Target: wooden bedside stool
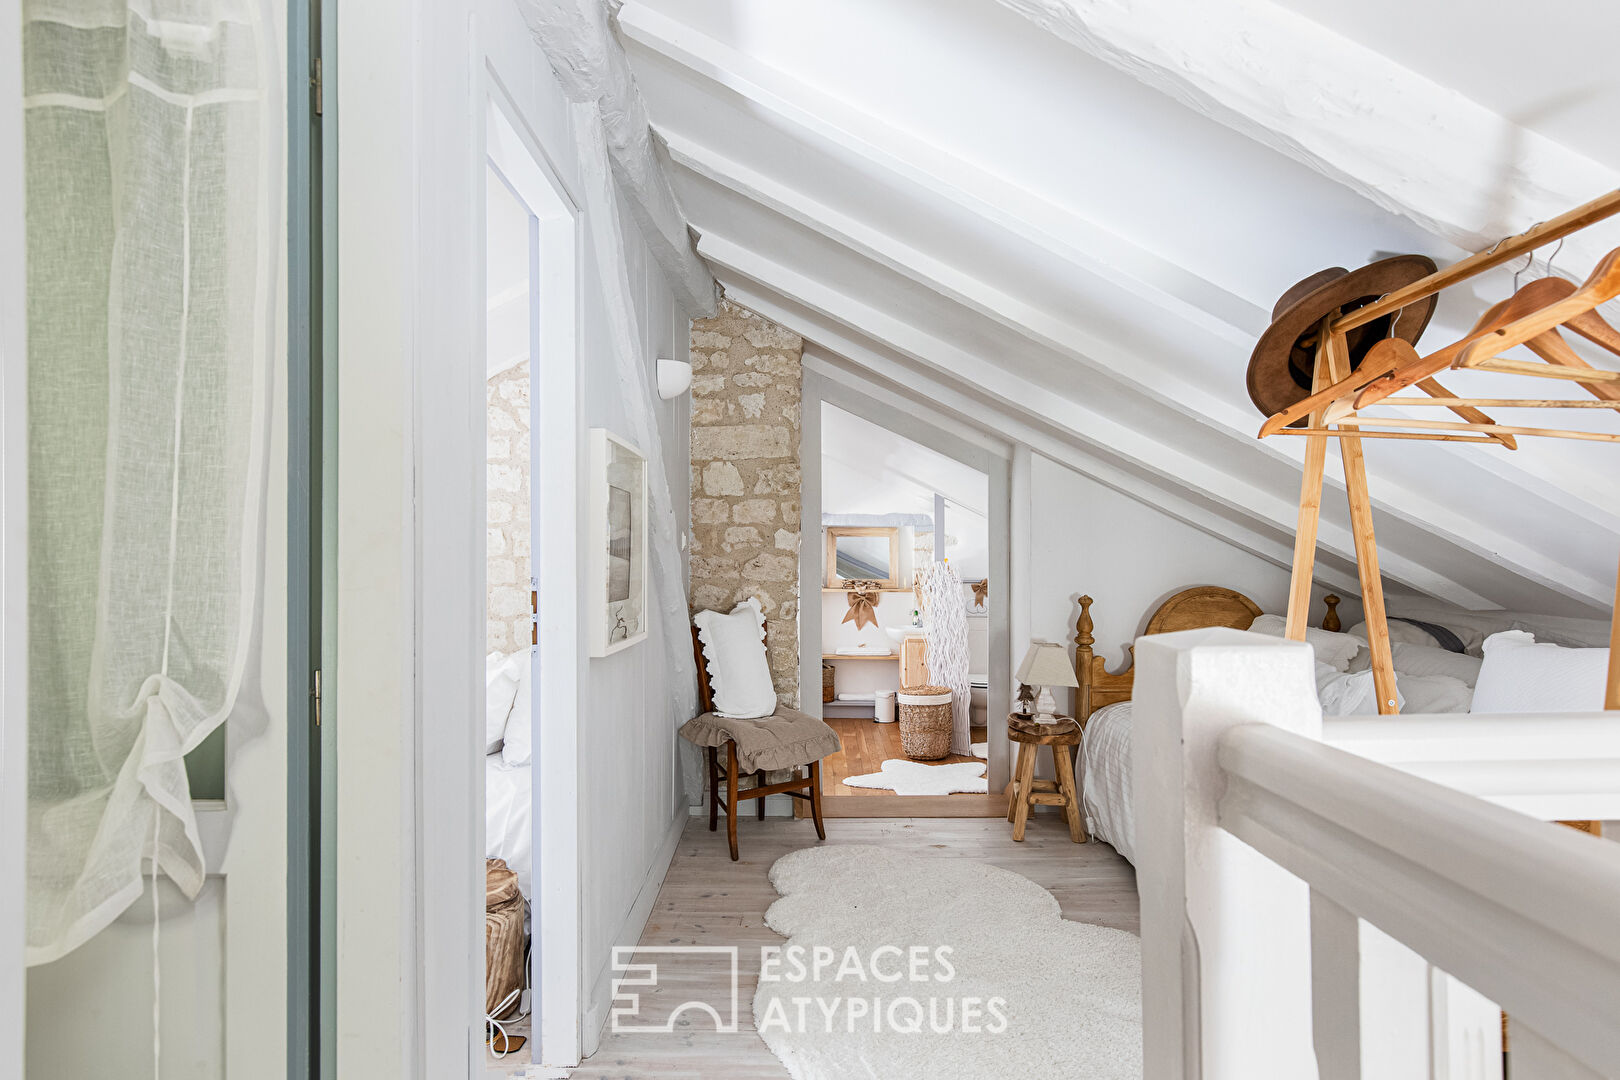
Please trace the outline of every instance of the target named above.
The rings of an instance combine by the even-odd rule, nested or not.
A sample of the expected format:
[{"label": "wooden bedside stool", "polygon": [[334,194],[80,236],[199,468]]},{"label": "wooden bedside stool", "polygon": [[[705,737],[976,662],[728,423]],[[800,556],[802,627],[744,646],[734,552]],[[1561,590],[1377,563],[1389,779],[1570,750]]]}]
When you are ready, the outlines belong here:
[{"label": "wooden bedside stool", "polygon": [[[1008,821],[1013,823],[1013,841],[1022,842],[1032,805],[1057,805],[1064,808],[1071,840],[1083,844],[1088,838],[1084,829],[1070,750],[1082,744],[1082,729],[1069,717],[1059,724],[1038,723],[1018,714],[1010,714],[1008,720],[1008,738],[1018,744],[1018,755],[1009,789]],[[1038,752],[1040,746],[1052,746],[1058,781],[1038,780],[1033,776]]]}]

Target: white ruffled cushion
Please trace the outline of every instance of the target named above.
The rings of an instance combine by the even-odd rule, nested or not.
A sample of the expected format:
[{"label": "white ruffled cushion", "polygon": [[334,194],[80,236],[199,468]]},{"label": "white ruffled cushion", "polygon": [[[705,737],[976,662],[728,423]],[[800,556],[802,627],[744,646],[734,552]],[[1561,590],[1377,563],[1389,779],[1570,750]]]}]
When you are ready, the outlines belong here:
[{"label": "white ruffled cushion", "polygon": [[1512,630],[1491,635],[1483,644],[1484,658],[1476,685],[1471,712],[1483,714],[1543,713],[1598,711],[1603,710],[1609,653],[1608,648],[1571,648],[1536,642],[1532,633]]},{"label": "white ruffled cushion", "polygon": [[719,716],[738,719],[756,719],[771,716],[776,712],[778,704],[764,644],[764,618],[758,600],[751,597],[728,614],[711,611],[700,612],[692,619],[699,633],[713,698],[713,711]]},{"label": "white ruffled cushion", "polygon": [[[1339,672],[1346,672],[1358,652],[1366,647],[1366,642],[1349,635],[1307,627],[1306,642],[1312,646],[1316,661],[1330,666]],[[1284,637],[1286,628],[1286,620],[1283,616],[1265,614],[1257,617],[1248,629],[1252,631],[1277,637]]]}]

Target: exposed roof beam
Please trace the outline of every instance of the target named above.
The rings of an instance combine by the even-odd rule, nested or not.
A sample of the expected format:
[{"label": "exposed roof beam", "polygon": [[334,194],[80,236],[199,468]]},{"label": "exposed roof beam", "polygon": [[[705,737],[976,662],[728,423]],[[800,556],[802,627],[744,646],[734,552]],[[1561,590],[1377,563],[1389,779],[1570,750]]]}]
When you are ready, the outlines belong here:
[{"label": "exposed roof beam", "polygon": [[713,315],[716,304],[715,282],[696,252],[687,225],[655,149],[645,105],[633,79],[622,46],[609,24],[608,8],[598,0],[517,0],[521,14],[571,101],[592,103],[603,127],[613,174],[656,263],[667,277],[681,306],[694,318]]},{"label": "exposed roof beam", "polygon": [[[1021,337],[1084,365],[1092,374],[1136,391],[1158,396],[1197,421],[1222,425],[1248,445],[1256,428],[1252,410],[1192,389],[1176,366],[1146,351],[1120,348],[1064,318],[912,246],[882,230],[817,200],[814,196],[764,174],[673,131],[661,131],[674,164],[696,178],[747,199],[990,320]],[[1605,528],[1613,528],[1614,518],[1604,507],[1566,490],[1558,483],[1568,476],[1554,465],[1538,465],[1534,458],[1504,458],[1493,463],[1493,472],[1514,478],[1571,512]],[[1437,442],[1438,453],[1477,465],[1477,450]],[[1260,446],[1265,452],[1282,452],[1275,441]]]},{"label": "exposed roof beam", "polygon": [[[1572,208],[1620,184],[1616,171],[1520,125],[1368,48],[1276,3],[1250,0],[997,0],[1051,33],[1183,104],[1316,170],[1467,251]],[[1604,253],[1578,234],[1565,253],[1565,265],[1589,264]]]},{"label": "exposed roof beam", "polygon": [[619,11],[619,27],[629,40],[663,62],[694,73],[749,102],[751,108],[766,110],[830,145],[923,187],[933,195],[1000,225],[1018,237],[1091,273],[1124,285],[1139,295],[1233,341],[1251,339],[1266,323],[1266,312],[1251,302],[1104,227],[918,137],[882,121],[870,111],[857,109],[763,62],[635,1]]},{"label": "exposed roof beam", "polygon": [[[1273,526],[1292,529],[1298,512],[1290,489],[1285,497],[1220,469],[1198,453],[1178,447],[1159,432],[1140,430],[1094,408],[1054,394],[1048,387],[1029,381],[1005,367],[985,360],[840,292],[829,284],[792,269],[710,229],[700,238],[700,251],[714,264],[761,283],[901,353],[937,368],[957,372],[1009,404],[1037,401],[1069,430],[1112,448],[1161,476],[1180,482],[1235,510],[1249,511]],[[1378,477],[1378,510],[1436,535],[1462,549],[1506,565],[1526,579],[1586,604],[1607,604],[1613,585],[1571,570],[1536,547],[1441,506],[1395,477]],[[1492,608],[1492,601],[1440,572],[1403,557],[1386,543],[1382,555],[1384,569],[1394,578],[1422,591],[1469,608]],[[1322,543],[1343,556],[1354,550],[1349,530],[1322,523]],[[1255,455],[1255,443],[1230,430],[1209,424],[1207,432],[1233,439],[1235,453]],[[1330,455],[1329,475],[1342,484],[1336,455]]]},{"label": "exposed roof beam", "polygon": [[[994,365],[723,238],[704,235],[699,248],[719,268],[730,290],[733,273],[791,298],[808,309],[948,378],[956,377],[975,387],[999,408],[1027,417],[1044,415],[1074,437],[1138,463],[1167,485],[1199,493],[1235,513],[1291,533],[1298,511],[1294,502],[1225,472],[1205,460],[1077,402],[1057,396],[1003,368]],[[1391,578],[1418,590],[1468,608],[1489,608],[1492,601],[1461,584],[1386,547],[1381,553],[1384,570]],[[1351,557],[1355,546],[1348,528],[1324,520],[1319,533],[1320,545],[1341,558]],[[1030,403],[1039,403],[1041,414],[1036,414]]]},{"label": "exposed roof beam", "polygon": [[[1097,272],[1097,263],[1057,240],[1066,211],[1042,203],[1039,197],[920,141],[868,114],[862,114],[779,71],[636,3],[622,11],[622,29],[655,63],[671,65],[722,93],[744,97],[750,114],[767,116],[807,143],[829,145],[918,186],[918,197],[945,199],[1075,263],[1084,272]],[[939,264],[923,271],[913,249],[811,200],[794,204],[804,194],[738,164],[667,127],[659,129],[693,174],[723,186],[787,217],[988,317],[1087,366],[1117,385],[1134,386],[1169,404],[1191,422],[1227,432],[1249,452],[1298,460],[1296,447],[1256,446],[1250,437],[1252,417],[1232,403],[1198,391],[1172,371],[1156,371],[1150,358],[1122,352],[1078,330],[1085,348],[1063,338],[1013,297],[983,292],[985,285]],[[1523,577],[1584,603],[1606,603],[1609,589],[1586,574],[1577,574],[1525,541],[1487,528],[1463,513],[1439,511],[1432,499],[1394,477],[1379,478],[1382,508],[1475,554],[1500,559]],[[1207,325],[1215,321],[1206,309],[1173,294],[1148,289],[1140,293],[1174,315]],[[1598,524],[1602,510],[1543,480],[1529,485],[1542,496]],[[1540,470],[1507,464],[1499,473],[1534,477]],[[1216,337],[1233,340],[1231,323]]]}]

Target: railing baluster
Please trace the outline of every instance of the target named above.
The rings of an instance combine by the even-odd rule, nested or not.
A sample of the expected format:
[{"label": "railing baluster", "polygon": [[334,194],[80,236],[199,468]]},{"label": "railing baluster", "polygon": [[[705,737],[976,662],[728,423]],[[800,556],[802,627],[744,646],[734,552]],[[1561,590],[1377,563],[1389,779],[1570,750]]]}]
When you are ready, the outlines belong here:
[{"label": "railing baluster", "polygon": [[1361,1080],[1360,951],[1358,917],[1319,892],[1310,891],[1313,1041],[1321,1080]]}]

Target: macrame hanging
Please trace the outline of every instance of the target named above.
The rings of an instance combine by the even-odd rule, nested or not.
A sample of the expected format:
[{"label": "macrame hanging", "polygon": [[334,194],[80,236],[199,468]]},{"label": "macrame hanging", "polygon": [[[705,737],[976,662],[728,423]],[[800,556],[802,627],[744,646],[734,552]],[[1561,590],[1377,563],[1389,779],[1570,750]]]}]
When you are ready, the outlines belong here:
[{"label": "macrame hanging", "polygon": [[926,630],[928,674],[931,683],[950,688],[953,696],[953,724],[951,753],[971,755],[969,656],[965,600],[962,580],[948,562],[933,562],[921,574],[919,587]]}]

